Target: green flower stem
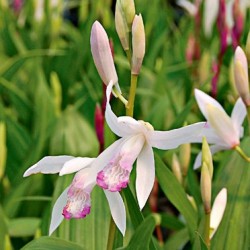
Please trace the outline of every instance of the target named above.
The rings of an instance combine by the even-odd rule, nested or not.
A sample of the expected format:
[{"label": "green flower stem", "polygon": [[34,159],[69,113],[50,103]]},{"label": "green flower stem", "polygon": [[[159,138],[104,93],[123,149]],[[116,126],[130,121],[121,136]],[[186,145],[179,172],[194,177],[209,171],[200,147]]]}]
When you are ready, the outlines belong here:
[{"label": "green flower stem", "polygon": [[128,104],[126,106],[126,115],[129,116],[133,117],[134,107],[135,94],[136,94],[137,83],[138,75],[131,74],[131,82],[129,95]]},{"label": "green flower stem", "polygon": [[211,211],[207,211],[205,214],[205,228],[204,239],[208,249],[210,249],[210,217]]},{"label": "green flower stem", "polygon": [[114,222],[112,217],[111,216],[110,221],[109,233],[108,237],[107,250],[113,250],[113,247],[115,235],[116,226]]},{"label": "green flower stem", "polygon": [[129,49],[127,50],[125,50],[126,55],[130,66],[131,68],[131,50]]},{"label": "green flower stem", "polygon": [[126,99],[127,98],[124,98],[122,94],[119,92],[118,92],[116,88],[113,88],[112,92],[113,90],[113,94],[115,94],[118,99],[120,99],[121,102],[126,106],[127,106],[128,102]]},{"label": "green flower stem", "polygon": [[250,162],[250,157],[248,157],[242,149],[238,146],[237,145],[234,149],[240,154],[240,156],[248,162]]},{"label": "green flower stem", "polygon": [[247,112],[248,126],[248,132],[250,136],[250,106],[248,106],[247,108]]}]

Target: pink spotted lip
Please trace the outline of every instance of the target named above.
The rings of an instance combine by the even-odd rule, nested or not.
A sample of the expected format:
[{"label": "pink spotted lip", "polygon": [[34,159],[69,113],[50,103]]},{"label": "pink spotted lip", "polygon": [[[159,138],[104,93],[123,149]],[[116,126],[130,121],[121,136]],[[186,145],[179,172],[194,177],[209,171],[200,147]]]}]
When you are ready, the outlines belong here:
[{"label": "pink spotted lip", "polygon": [[90,213],[91,207],[89,206],[83,207],[85,208],[81,211],[78,212],[80,213],[73,214],[67,209],[69,208],[68,205],[66,205],[63,210],[62,216],[63,215],[65,219],[69,219],[74,218],[79,219],[84,218]]}]

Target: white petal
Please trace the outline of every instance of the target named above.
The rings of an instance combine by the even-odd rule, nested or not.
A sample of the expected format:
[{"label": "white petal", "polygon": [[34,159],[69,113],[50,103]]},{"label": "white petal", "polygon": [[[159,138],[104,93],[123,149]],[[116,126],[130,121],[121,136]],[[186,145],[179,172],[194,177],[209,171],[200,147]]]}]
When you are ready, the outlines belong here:
[{"label": "white petal", "polygon": [[[210,150],[212,155],[220,151],[225,149],[226,148],[220,145],[212,145],[211,147],[210,145]],[[197,169],[201,166],[201,161],[202,153],[200,152],[197,156],[195,160],[194,167],[192,168]]]},{"label": "white petal", "polygon": [[64,164],[62,169],[61,170],[59,174],[61,176],[67,174],[73,173],[78,171],[82,169],[91,165],[91,164],[96,158],[81,157],[77,157],[73,159],[69,161],[68,161]]},{"label": "white petal", "polygon": [[181,128],[168,131],[148,131],[147,134],[147,139],[149,144],[153,147],[155,147],[161,149],[172,149],[177,147],[182,144],[189,143],[201,142],[202,140],[202,135],[201,133],[205,126],[206,126],[206,122],[202,122],[187,126]]},{"label": "white petal", "polygon": [[203,17],[204,23],[204,31],[206,36],[209,37],[211,36],[213,26],[215,21],[218,14],[219,8],[219,1],[217,0],[207,0],[205,1],[204,2],[204,19]]},{"label": "white petal", "polygon": [[125,234],[126,226],[126,217],[125,206],[123,201],[119,193],[120,192],[111,192],[104,190],[106,191],[104,191],[108,201],[112,217],[116,225],[124,237]]},{"label": "white petal", "polygon": [[62,168],[64,164],[65,163],[70,160],[74,158],[73,156],[68,156],[64,155],[62,156],[47,156],[43,158],[27,170],[26,171],[23,176],[25,177],[30,175],[33,174],[39,173],[48,174],[59,173]]},{"label": "white petal", "polygon": [[178,0],[177,3],[177,4],[188,12],[191,16],[195,16],[197,12],[197,8],[196,5],[186,0]]},{"label": "white petal", "polygon": [[207,107],[209,104],[216,107],[222,111],[225,112],[222,106],[213,98],[201,91],[202,90],[195,89],[195,97],[198,105],[202,113],[206,119],[207,120],[208,120]]},{"label": "white petal", "polygon": [[153,151],[151,147],[147,144],[145,144],[141,152],[138,157],[137,161],[136,174],[136,189],[137,197],[140,209],[142,209],[144,206],[148,198],[153,187],[154,182],[155,178],[155,168]]},{"label": "white petal", "polygon": [[108,125],[113,132],[120,137],[128,136],[129,135],[134,134],[135,130],[134,131],[134,126],[138,125],[139,126],[140,125],[139,122],[134,119],[130,117],[126,117],[120,118],[122,117],[117,118],[117,117],[113,112],[110,105],[109,100],[110,102],[110,96],[113,85],[112,82],[110,82],[107,87],[106,94],[107,101],[106,105],[106,109],[105,114],[106,121]]},{"label": "white petal", "polygon": [[211,239],[215,233],[223,217],[227,202],[227,189],[225,188],[223,188],[216,197],[213,204],[211,213],[210,222],[210,229],[213,229],[212,234],[211,232],[210,239]]},{"label": "white petal", "polygon": [[235,127],[239,132],[239,136],[241,133],[241,127],[244,120],[247,114],[247,112],[246,107],[241,98],[239,98],[236,103],[233,109],[231,116],[231,118]]},{"label": "white petal", "polygon": [[55,203],[53,207],[52,213],[50,226],[49,231],[49,235],[51,235],[57,228],[63,220],[64,218],[62,214],[64,206],[66,205],[67,201],[67,193],[69,188],[68,186],[59,197]]}]

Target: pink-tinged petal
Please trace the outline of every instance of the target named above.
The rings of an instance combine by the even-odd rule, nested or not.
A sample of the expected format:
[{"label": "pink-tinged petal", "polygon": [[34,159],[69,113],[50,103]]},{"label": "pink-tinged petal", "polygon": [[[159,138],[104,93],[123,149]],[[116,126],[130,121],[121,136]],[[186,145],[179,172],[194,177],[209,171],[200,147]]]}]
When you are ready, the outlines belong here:
[{"label": "pink-tinged petal", "polygon": [[62,156],[47,156],[43,158],[27,170],[26,171],[23,176],[26,177],[32,174],[40,173],[47,174],[52,174],[60,172],[60,171],[65,163],[70,160],[74,158],[75,157],[69,156],[64,155]]},{"label": "pink-tinged petal", "polygon": [[225,112],[222,106],[213,98],[201,91],[202,90],[195,89],[195,97],[198,105],[202,113],[206,119],[207,120],[208,120],[207,107],[209,105],[211,105],[216,107],[222,111]]},{"label": "pink-tinged petal", "polygon": [[[91,199],[90,195],[93,188],[95,184],[95,179],[94,177],[90,175],[90,168],[85,168],[81,170],[75,175],[75,176],[68,190],[67,195],[67,202],[63,210],[63,215],[65,219],[69,219],[74,218],[78,219],[80,218],[84,218],[90,213],[91,203]],[[88,185],[86,185],[86,180],[91,180],[91,183]]]},{"label": "pink-tinged petal", "polygon": [[231,116],[232,121],[235,127],[239,132],[240,137],[241,136],[242,124],[247,114],[247,112],[246,107],[241,98],[239,98],[236,103],[233,109]]},{"label": "pink-tinged petal", "polygon": [[210,232],[211,230],[210,239],[211,239],[217,230],[222,219],[224,214],[227,202],[227,189],[225,188],[223,188],[216,197],[213,204],[211,212],[210,221]]},{"label": "pink-tinged petal", "polygon": [[201,132],[204,128],[206,126],[206,122],[201,122],[195,124],[183,127],[178,129],[174,129],[169,131],[148,131],[147,134],[147,140],[149,144],[153,147],[166,150],[167,149],[173,149],[177,147],[182,144],[189,143],[201,142],[202,140],[202,136]]},{"label": "pink-tinged petal", "polygon": [[[227,148],[224,147],[220,145],[214,145],[210,146],[211,155],[212,154],[214,154],[220,151],[227,149]],[[202,155],[200,151],[195,160],[195,161],[193,169],[194,168],[195,169],[199,169],[197,168],[201,167],[201,159]]]},{"label": "pink-tinged petal", "polygon": [[94,61],[99,74],[102,79],[102,80],[107,86],[110,81],[111,81],[115,84],[118,91],[120,93],[120,89],[118,83],[118,79],[111,51],[108,37],[104,29],[101,24],[97,21],[95,21],[92,27],[91,32],[91,36],[90,40],[91,46],[91,50]]},{"label": "pink-tinged petal", "polygon": [[147,144],[145,144],[141,152],[138,157],[137,161],[136,172],[136,189],[137,197],[140,209],[142,209],[144,206],[148,198],[153,187],[154,182],[155,178],[155,169],[154,156],[152,148]]},{"label": "pink-tinged petal", "polygon": [[104,167],[97,175],[97,184],[104,189],[106,189],[112,192],[120,191],[121,189],[126,187],[129,181],[130,174],[134,162],[140,153],[142,149],[145,142],[145,138],[142,134],[138,134],[140,135],[128,137],[120,146],[119,150],[114,153],[111,157],[109,161]]},{"label": "pink-tinged petal", "polygon": [[207,109],[208,121],[210,125],[214,130],[216,134],[220,137],[222,142],[226,143],[228,146],[228,148],[233,148],[239,144],[239,132],[235,127],[230,117],[223,111],[212,105],[208,104]]},{"label": "pink-tinged petal", "polygon": [[106,95],[107,99],[105,115],[106,121],[108,125],[113,132],[120,137],[128,136],[134,133],[135,133],[134,124],[137,128],[139,126],[137,121],[134,119],[130,117],[121,117],[117,118],[117,117],[113,112],[110,105],[110,97],[113,85],[112,82],[110,82],[107,87],[106,91]]},{"label": "pink-tinged petal", "polygon": [[70,174],[76,172],[77,172],[82,169],[91,165],[96,158],[81,157],[77,157],[73,159],[68,161],[64,164],[62,169],[61,170],[59,174],[61,176],[66,174]]},{"label": "pink-tinged petal", "polygon": [[61,223],[62,222],[64,218],[62,214],[63,209],[66,204],[67,200],[67,193],[69,188],[66,188],[63,192],[59,197],[55,203],[52,210],[51,223],[50,222],[49,235],[50,235],[54,232]]},{"label": "pink-tinged petal", "polygon": [[112,217],[116,225],[124,237],[125,233],[126,227],[126,215],[125,206],[123,201],[119,193],[120,192],[112,192],[106,191],[104,190],[106,197],[108,201]]}]

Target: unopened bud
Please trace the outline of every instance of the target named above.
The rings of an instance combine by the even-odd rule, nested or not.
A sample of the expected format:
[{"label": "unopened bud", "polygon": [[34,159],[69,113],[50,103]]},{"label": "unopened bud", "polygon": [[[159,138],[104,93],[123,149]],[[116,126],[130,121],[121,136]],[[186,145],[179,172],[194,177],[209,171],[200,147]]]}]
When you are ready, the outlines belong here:
[{"label": "unopened bud", "polygon": [[145,33],[143,21],[141,14],[135,16],[132,27],[132,46],[133,50],[132,65],[132,74],[137,75],[139,74],[144,56],[145,54]]},{"label": "unopened bud", "polygon": [[135,7],[134,0],[121,0],[121,4],[124,14],[125,17],[127,22],[127,25],[129,29],[130,32],[131,30],[132,25],[135,15]]},{"label": "unopened bud", "polygon": [[246,55],[249,65],[250,63],[250,31],[249,31],[246,44]]},{"label": "unopened bud", "polygon": [[239,94],[246,106],[250,106],[249,84],[248,79],[248,65],[246,56],[243,50],[238,46],[235,52],[234,65],[234,74],[235,84]]},{"label": "unopened bud", "polygon": [[1,122],[0,123],[0,154],[0,180],[1,180],[4,174],[5,170],[7,154],[6,139],[6,128],[5,123]]},{"label": "unopened bud", "polygon": [[115,17],[115,25],[117,33],[121,42],[122,46],[125,51],[129,50],[129,30],[125,15],[125,14],[123,11],[121,3],[121,0],[117,0],[116,4]]},{"label": "unopened bud", "polygon": [[187,195],[187,197],[191,204],[195,210],[196,211],[198,211],[197,206],[195,200],[193,196]]},{"label": "unopened bud", "polygon": [[202,144],[202,163],[205,162],[208,168],[208,169],[212,180],[213,174],[213,165],[212,156],[209,146],[207,142],[206,137],[203,137]]},{"label": "unopened bud", "polygon": [[182,144],[180,147],[180,152],[179,156],[180,160],[180,164],[182,173],[183,176],[187,176],[188,169],[189,167],[191,152],[191,148],[190,144]]},{"label": "unopened bud", "polygon": [[210,239],[212,238],[216,231],[223,217],[227,202],[227,189],[225,188],[223,188],[218,194],[215,199],[213,204],[210,219]]},{"label": "unopened bud", "polygon": [[111,51],[109,42],[108,37],[104,29],[101,24],[97,21],[95,21],[92,27],[91,32],[91,36],[90,40],[91,46],[91,50],[95,65],[100,76],[105,85],[107,85],[112,81],[118,93],[121,93],[120,88],[118,84],[118,79]]},{"label": "unopened bud", "polygon": [[212,183],[211,177],[208,166],[207,166],[206,162],[203,162],[201,172],[201,179],[200,183],[201,187],[201,194],[204,207],[205,212],[206,214],[210,213],[211,209],[211,181]]},{"label": "unopened bud", "polygon": [[182,184],[182,176],[180,163],[177,156],[175,155],[177,154],[174,154],[172,160],[172,170],[174,174],[179,182],[180,183]]}]

